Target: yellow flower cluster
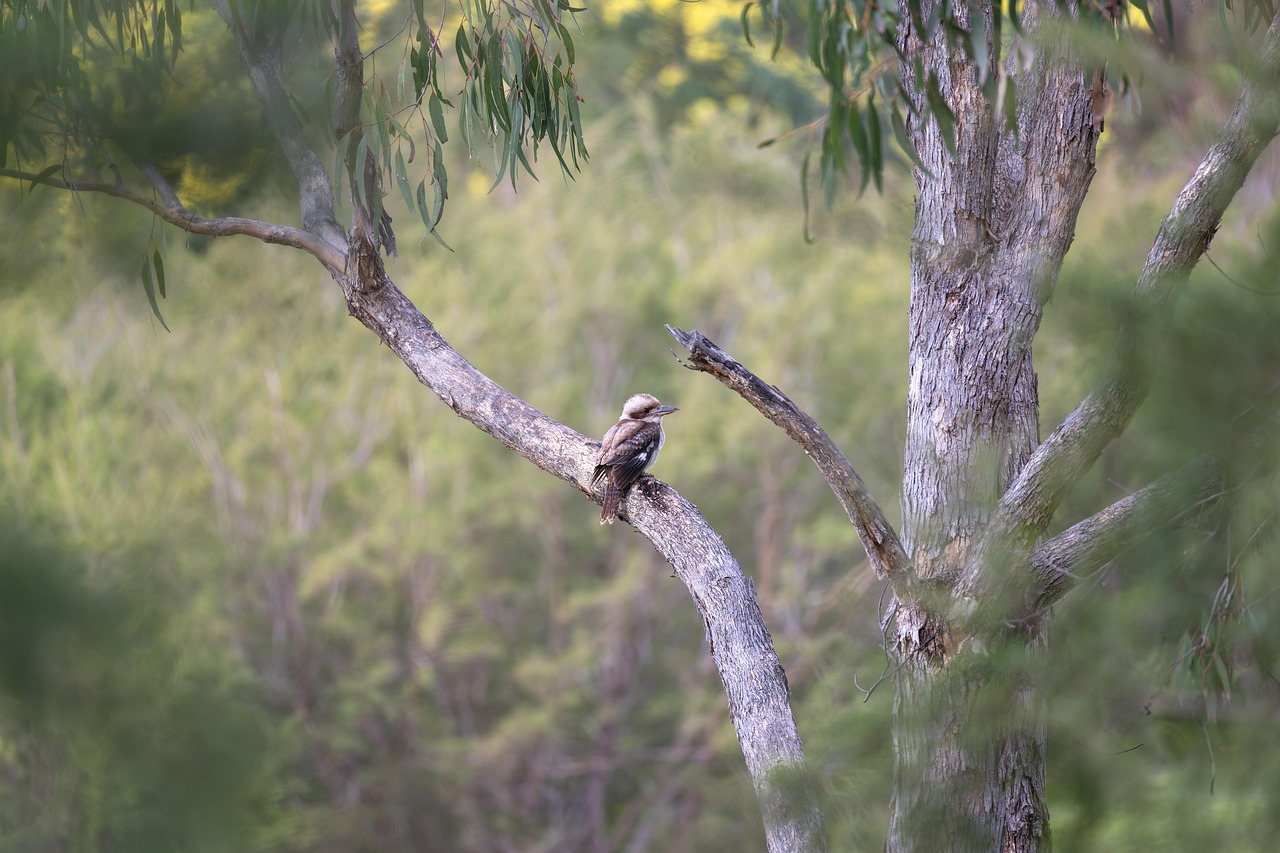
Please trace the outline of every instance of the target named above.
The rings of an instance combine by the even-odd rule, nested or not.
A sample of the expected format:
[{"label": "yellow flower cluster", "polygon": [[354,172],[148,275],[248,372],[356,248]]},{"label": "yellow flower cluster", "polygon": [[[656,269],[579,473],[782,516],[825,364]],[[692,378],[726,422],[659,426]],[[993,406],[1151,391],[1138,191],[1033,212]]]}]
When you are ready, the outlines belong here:
[{"label": "yellow flower cluster", "polygon": [[644,11],[669,20],[678,20],[686,37],[688,58],[696,62],[710,62],[724,59],[728,53],[723,37],[716,32],[725,21],[737,28],[742,6],[740,0],[640,0],[602,0],[594,5],[606,25],[615,25],[632,12]]}]

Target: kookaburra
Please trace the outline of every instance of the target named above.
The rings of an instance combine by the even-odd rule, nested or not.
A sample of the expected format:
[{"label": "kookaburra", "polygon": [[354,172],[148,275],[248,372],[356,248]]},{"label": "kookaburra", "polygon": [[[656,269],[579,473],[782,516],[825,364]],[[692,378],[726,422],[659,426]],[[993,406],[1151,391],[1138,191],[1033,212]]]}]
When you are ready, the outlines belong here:
[{"label": "kookaburra", "polygon": [[630,397],[623,406],[621,417],[608,431],[603,438],[598,460],[591,479],[592,486],[604,478],[605,490],[600,522],[612,524],[616,519],[622,498],[629,487],[649,469],[657,458],[664,441],[662,418],[678,410],[675,406],[665,406],[649,393],[639,393]]}]

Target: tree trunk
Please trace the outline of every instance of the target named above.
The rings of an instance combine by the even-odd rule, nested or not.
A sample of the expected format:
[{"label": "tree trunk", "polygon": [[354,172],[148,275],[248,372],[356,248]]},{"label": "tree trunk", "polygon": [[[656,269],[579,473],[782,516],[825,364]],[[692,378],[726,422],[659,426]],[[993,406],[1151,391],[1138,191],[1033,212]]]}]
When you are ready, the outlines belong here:
[{"label": "tree trunk", "polygon": [[[1045,626],[1037,620],[1009,632],[988,627],[1001,621],[983,616],[1020,602],[998,600],[1019,584],[1002,583],[1010,563],[996,551],[978,547],[1004,493],[1040,442],[1037,380],[1032,363],[1032,344],[1091,178],[1096,137],[1082,68],[1063,68],[1042,57],[1016,76],[1020,98],[1017,135],[1011,134],[984,93],[977,67],[949,46],[942,27],[926,38],[908,24],[900,35],[903,54],[921,61],[902,65],[903,86],[921,104],[935,85],[957,117],[953,155],[933,118],[912,118],[908,131],[925,170],[916,169],[918,196],[913,236],[909,336],[908,430],[904,458],[902,543],[928,594],[895,600],[885,619],[886,641],[897,670],[894,725],[895,779],[887,850],[1038,851],[1049,847],[1045,783],[1045,717],[1029,673],[1046,640]],[[983,15],[987,34],[995,32],[991,3],[973,3],[957,12],[963,27]],[[1029,7],[1028,28],[1048,12]],[[988,37],[992,57],[1000,47]]]}]

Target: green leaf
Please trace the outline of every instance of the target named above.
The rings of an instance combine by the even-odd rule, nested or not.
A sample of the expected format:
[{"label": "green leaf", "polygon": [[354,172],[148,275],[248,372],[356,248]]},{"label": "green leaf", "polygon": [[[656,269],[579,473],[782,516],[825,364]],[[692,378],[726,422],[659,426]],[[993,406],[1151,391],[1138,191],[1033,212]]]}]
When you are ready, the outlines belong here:
[{"label": "green leaf", "polygon": [[414,209],[414,202],[411,188],[408,180],[406,164],[403,155],[401,151],[397,150],[395,157],[395,179],[405,201],[406,205],[411,213]]},{"label": "green leaf", "polygon": [[573,41],[567,28],[562,24],[558,25],[561,37],[564,43],[565,49],[570,65],[575,64],[575,49]]},{"label": "green leaf", "polygon": [[155,249],[153,255],[153,261],[158,289],[161,298],[166,298],[166,284],[163,259],[159,249]]},{"label": "green leaf", "polygon": [[745,40],[750,47],[754,48],[754,44],[751,37],[748,16],[755,2],[748,2],[743,7],[740,18]]},{"label": "green leaf", "polygon": [[867,127],[869,160],[872,165],[872,178],[878,192],[883,193],[882,128],[877,108],[872,99],[867,108]]},{"label": "green leaf", "polygon": [[443,114],[441,99],[432,93],[428,100],[428,106],[432,124],[437,138],[442,142],[448,142],[448,136]]},{"label": "green leaf", "polygon": [[425,181],[420,181],[416,190],[417,208],[418,213],[425,226],[430,230],[431,226],[429,219],[429,211],[427,205],[425,191]]},{"label": "green leaf", "polygon": [[362,134],[356,152],[355,158],[350,164],[350,178],[353,186],[356,190],[356,198],[368,211],[371,207],[368,197],[368,189],[364,182],[365,166],[369,153],[369,134]]},{"label": "green leaf", "polygon": [[894,104],[891,113],[891,125],[898,145],[911,159],[915,166],[928,176],[933,177],[931,172],[924,165],[911,141],[898,105]]},{"label": "green leaf", "polygon": [[955,117],[939,90],[937,78],[931,75],[926,88],[926,97],[930,110],[936,122],[945,145],[954,158],[956,151],[955,128]]},{"label": "green leaf", "polygon": [[167,325],[159,309],[156,297],[155,287],[153,282],[152,265],[151,260],[148,259],[144,261],[142,268],[142,277],[145,291],[153,314],[159,321],[166,331],[171,331]]},{"label": "green leaf", "polygon": [[978,74],[978,82],[980,86],[987,81],[989,56],[987,41],[987,29],[984,15],[980,7],[975,6],[971,11],[970,15],[972,22],[968,37],[971,44],[974,61]]},{"label": "green leaf", "polygon": [[812,149],[807,149],[804,155],[801,168],[801,196],[804,215],[803,238],[807,244],[812,244],[816,241],[810,236],[809,229],[810,207],[808,181],[809,166]]},{"label": "green leaf", "polygon": [[[1020,0],[1007,0],[1006,8],[1008,17],[1016,33],[1022,33],[1022,28],[1018,6]],[[1138,4],[1142,2],[1145,6],[1144,0],[1131,0],[1136,7],[1143,8]]]},{"label": "green leaf", "polygon": [[1005,90],[1003,95],[1001,107],[1008,129],[1012,130],[1016,138],[1018,132],[1017,113],[1017,98],[1015,78],[1011,75],[1005,78]]},{"label": "green leaf", "polygon": [[353,131],[349,131],[337,139],[335,149],[334,186],[339,188],[342,184],[344,171],[347,165],[348,159],[350,152],[350,138]]},{"label": "green leaf", "polygon": [[426,233],[430,236],[445,249],[450,252],[454,251],[448,243],[444,241],[437,230],[433,228]]},{"label": "green leaf", "polygon": [[848,120],[848,130],[859,164],[862,175],[862,185],[859,191],[860,195],[865,188],[869,180],[870,171],[869,148],[865,129],[860,117],[860,111],[856,103],[850,105]]},{"label": "green leaf", "polygon": [[464,66],[464,70],[468,65],[474,64],[475,58],[470,46],[467,31],[467,25],[465,22],[459,26],[455,42],[455,48],[460,64]]},{"label": "green leaf", "polygon": [[65,164],[59,163],[49,166],[44,169],[33,178],[30,185],[29,191],[33,190],[36,186],[44,182],[55,173],[63,169]]}]

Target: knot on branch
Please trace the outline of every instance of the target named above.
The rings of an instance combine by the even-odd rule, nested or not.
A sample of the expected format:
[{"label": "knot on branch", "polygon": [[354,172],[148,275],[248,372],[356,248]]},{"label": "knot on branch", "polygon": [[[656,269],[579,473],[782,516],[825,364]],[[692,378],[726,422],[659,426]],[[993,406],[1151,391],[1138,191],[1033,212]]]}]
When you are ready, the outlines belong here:
[{"label": "knot on branch", "polygon": [[352,236],[343,286],[349,302],[361,295],[372,295],[390,284],[376,243],[355,229]]}]

